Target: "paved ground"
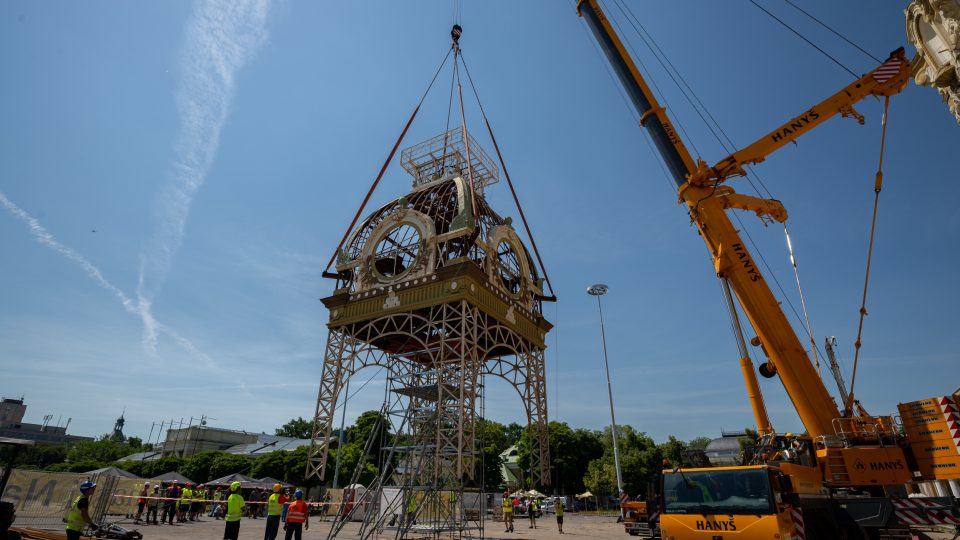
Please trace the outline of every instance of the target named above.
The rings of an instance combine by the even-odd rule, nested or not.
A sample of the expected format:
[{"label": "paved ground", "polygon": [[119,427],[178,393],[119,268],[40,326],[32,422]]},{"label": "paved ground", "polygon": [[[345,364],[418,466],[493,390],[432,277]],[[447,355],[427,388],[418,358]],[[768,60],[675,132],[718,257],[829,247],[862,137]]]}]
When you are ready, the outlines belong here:
[{"label": "paved ground", "polygon": [[[486,521],[483,537],[491,539],[505,538],[510,539],[536,540],[560,538],[568,540],[602,538],[631,538],[624,533],[621,524],[617,524],[615,517],[598,517],[594,515],[577,515],[568,512],[564,519],[564,535],[558,535],[556,520],[552,515],[539,519],[537,529],[530,529],[528,520],[519,518],[515,524],[515,533],[503,533],[503,523]],[[224,522],[205,517],[202,522],[184,524],[137,526],[138,530],[143,533],[145,540],[222,540]],[[240,524],[240,540],[262,540],[266,521],[262,519],[253,520],[244,518]],[[304,533],[304,540],[317,540],[326,539],[330,529],[331,522],[320,522],[314,516],[311,520],[311,528]],[[353,539],[358,538],[359,523],[351,523],[346,526],[338,538]],[[386,530],[379,538],[385,539],[394,537],[394,531]],[[278,540],[283,540],[283,531],[281,527]],[[478,530],[475,537],[481,537]],[[122,526],[129,526],[126,522]]]},{"label": "paved ground", "polygon": [[[589,514],[581,515],[568,513],[565,517],[564,535],[558,534],[555,519],[552,515],[545,519],[538,520],[538,529],[529,529],[527,520],[519,519],[515,524],[515,533],[504,533],[502,523],[486,521],[482,537],[480,531],[475,531],[473,538],[527,540],[560,539],[565,540],[612,538],[626,540],[632,538],[624,533],[622,525],[615,522],[616,517],[599,517]],[[207,518],[201,522],[184,524],[136,527],[143,535],[145,540],[221,540],[225,522]],[[244,518],[241,523],[239,540],[262,540],[265,524],[263,519],[252,520]],[[326,540],[331,522],[321,522],[313,517],[310,530],[305,531],[303,540]],[[351,540],[358,538],[359,523],[349,523],[336,538]],[[925,537],[934,540],[949,540],[955,537],[952,532],[931,532]],[[377,538],[385,540],[394,538],[395,531],[387,530]],[[118,524],[132,528],[131,520],[124,519]],[[277,540],[284,540],[282,528]]]}]

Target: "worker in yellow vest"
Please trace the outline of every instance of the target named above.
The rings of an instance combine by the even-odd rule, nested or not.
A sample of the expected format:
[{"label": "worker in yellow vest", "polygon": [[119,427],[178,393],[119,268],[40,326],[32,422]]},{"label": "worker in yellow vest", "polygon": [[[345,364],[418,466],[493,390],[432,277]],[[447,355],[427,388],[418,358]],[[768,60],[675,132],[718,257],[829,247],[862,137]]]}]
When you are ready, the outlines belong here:
[{"label": "worker in yellow vest", "polygon": [[79,487],[81,494],[74,499],[72,503],[66,519],[66,532],[67,540],[80,540],[84,529],[88,524],[92,530],[97,530],[98,526],[92,522],[88,511],[90,503],[89,498],[95,492],[96,484],[88,480],[81,483]]},{"label": "worker in yellow vest", "polygon": [[564,499],[563,497],[557,497],[554,508],[557,522],[558,526],[559,534],[563,534],[563,522],[565,506]]},{"label": "worker in yellow vest", "polygon": [[245,502],[239,492],[241,485],[239,481],[233,481],[230,486],[231,493],[227,499],[227,509],[225,517],[226,524],[225,525],[224,540],[238,540],[240,523],[240,520],[243,514]]},{"label": "worker in yellow vest", "polygon": [[193,495],[192,484],[187,482],[181,492],[178,510],[178,522],[186,522],[190,504]]},{"label": "worker in yellow vest", "polygon": [[502,508],[505,526],[505,532],[514,532],[513,521],[513,507],[512,500],[508,492],[504,492],[503,497]]},{"label": "worker in yellow vest", "polygon": [[196,521],[198,520],[203,507],[206,492],[205,487],[202,483],[193,492],[193,497],[190,506],[190,515],[189,517],[190,521]]},{"label": "worker in yellow vest", "polygon": [[279,530],[281,516],[283,509],[283,503],[287,501],[281,499],[281,493],[282,487],[280,483],[274,483],[271,495],[267,498],[267,516],[264,536],[264,540],[275,540]]}]

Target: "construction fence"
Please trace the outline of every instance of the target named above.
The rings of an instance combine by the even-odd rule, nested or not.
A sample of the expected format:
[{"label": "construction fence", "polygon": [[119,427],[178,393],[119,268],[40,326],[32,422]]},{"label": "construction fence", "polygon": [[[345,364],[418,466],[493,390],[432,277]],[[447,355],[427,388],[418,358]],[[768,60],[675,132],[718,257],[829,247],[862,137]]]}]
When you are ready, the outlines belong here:
[{"label": "construction fence", "polygon": [[144,481],[113,476],[93,475],[78,473],[13,470],[3,495],[3,500],[14,503],[17,515],[16,521],[17,527],[27,527],[43,529],[63,529],[66,515],[74,498],[78,496],[80,483],[89,479],[97,484],[97,488],[90,500],[91,505],[88,511],[93,522],[100,522],[104,517],[112,515],[129,515],[136,511],[136,497],[130,497],[138,493]]}]

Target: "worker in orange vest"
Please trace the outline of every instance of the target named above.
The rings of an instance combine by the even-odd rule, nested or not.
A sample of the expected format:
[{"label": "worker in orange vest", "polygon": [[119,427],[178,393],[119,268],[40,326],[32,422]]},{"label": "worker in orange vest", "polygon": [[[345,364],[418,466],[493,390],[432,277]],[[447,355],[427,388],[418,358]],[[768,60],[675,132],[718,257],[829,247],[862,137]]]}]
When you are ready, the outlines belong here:
[{"label": "worker in orange vest", "polygon": [[302,530],[309,530],[309,507],[303,500],[303,492],[299,489],[294,492],[294,502],[289,505],[286,521],[284,525],[285,535],[285,540],[291,540],[295,535],[295,540],[302,540]]}]

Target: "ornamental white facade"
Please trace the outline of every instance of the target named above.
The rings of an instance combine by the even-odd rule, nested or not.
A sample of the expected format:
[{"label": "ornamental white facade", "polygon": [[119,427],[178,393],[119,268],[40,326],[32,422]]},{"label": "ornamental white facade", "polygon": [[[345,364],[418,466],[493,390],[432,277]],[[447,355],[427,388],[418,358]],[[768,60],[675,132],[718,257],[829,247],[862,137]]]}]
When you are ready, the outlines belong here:
[{"label": "ornamental white facade", "polygon": [[960,125],[960,44],[960,0],[913,0],[905,10],[906,20],[906,31],[908,39],[916,48],[918,54],[913,61],[913,76],[916,83],[923,86],[931,86],[937,90]]}]

